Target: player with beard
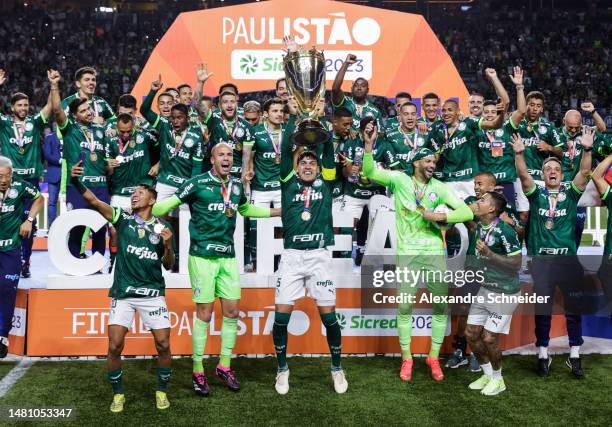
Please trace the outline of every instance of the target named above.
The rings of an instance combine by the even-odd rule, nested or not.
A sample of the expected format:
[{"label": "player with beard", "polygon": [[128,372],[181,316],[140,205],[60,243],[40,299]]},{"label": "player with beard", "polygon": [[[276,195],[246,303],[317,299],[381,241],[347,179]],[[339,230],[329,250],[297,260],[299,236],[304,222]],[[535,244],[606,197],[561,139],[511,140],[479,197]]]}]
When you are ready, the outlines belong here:
[{"label": "player with beard", "polygon": [[[253,129],[253,140],[246,143],[243,148],[242,164],[244,165],[242,171],[242,178],[244,185],[250,188],[251,196],[251,203],[257,206],[281,208],[281,189],[280,176],[281,154],[281,144],[283,136],[286,132],[286,127],[283,123],[283,112],[284,102],[279,98],[271,98],[265,102],[264,107],[266,118],[264,122]],[[250,221],[249,234],[250,261],[244,269],[254,271],[256,260],[257,228],[257,221]]]},{"label": "player with beard", "polygon": [[275,88],[276,97],[281,99],[281,100],[285,102],[288,101],[290,95],[287,86],[286,80],[283,76],[283,78],[280,78],[276,81]]},{"label": "player with beard", "polygon": [[[376,168],[372,152],[377,135],[371,124],[364,134],[365,153],[363,167],[364,175],[372,181],[390,188],[394,195],[394,204],[396,215],[397,240],[397,268],[421,272],[430,272],[429,277],[424,280],[429,291],[435,296],[444,296],[448,294],[448,283],[430,276],[442,276],[446,268],[445,251],[441,228],[434,223],[458,223],[471,220],[474,216],[468,206],[455,195],[451,188],[433,177],[437,159],[435,153],[427,148],[418,148],[413,158],[414,175],[410,176],[402,171],[387,171]],[[445,303],[434,302],[433,307],[431,348],[425,363],[430,367],[432,378],[436,381],[442,381],[444,377],[439,361],[439,353],[444,337],[447,324],[447,308]],[[404,381],[411,381],[413,362],[410,346],[412,331],[412,314],[413,304],[409,300],[398,305],[397,325],[402,356],[402,364],[399,377]],[[404,282],[399,284],[398,295],[405,297],[416,295],[419,282]],[[448,213],[434,212],[434,208],[445,204],[452,210]]]},{"label": "player with beard", "polygon": [[[127,114],[133,117],[135,128],[149,130],[151,129],[150,124],[143,118],[137,115],[138,110],[136,98],[130,94],[124,94],[119,97],[117,108],[117,116],[121,114]],[[108,136],[116,136],[116,132],[108,131],[116,128],[117,121],[117,117],[112,117],[105,122]]]},{"label": "player with beard", "polygon": [[501,350],[499,344],[499,335],[509,333],[513,313],[519,302],[497,302],[491,300],[501,296],[520,297],[520,284],[518,275],[521,265],[521,245],[514,230],[500,218],[508,202],[500,193],[488,192],[476,202],[474,214],[478,218],[475,233],[471,235],[467,256],[473,258],[472,267],[483,274],[483,281],[477,295],[480,300],[472,303],[469,313],[466,332],[471,347],[481,363],[484,375],[469,385],[469,389],[480,390],[483,395],[494,396],[506,390],[501,370]]},{"label": "player with beard", "polygon": [[241,293],[240,280],[234,247],[234,234],[237,217],[236,212],[244,216],[261,218],[280,215],[280,209],[263,208],[248,204],[241,181],[231,175],[234,148],[224,142],[220,142],[212,148],[212,170],[188,180],[170,198],[155,204],[152,213],[157,216],[164,215],[184,203],[189,204],[192,215],[189,226],[191,240],[188,261],[190,282],[192,287],[192,299],[196,305],[196,317],[192,333],[193,357],[193,370],[192,381],[195,393],[201,396],[208,396],[210,392],[204,371],[202,360],[215,299],[220,297],[223,316],[221,331],[221,358],[215,370],[217,376],[233,391],[238,391],[241,387],[230,365],[232,352],[236,341],[240,297]]},{"label": "player with beard", "polygon": [[260,103],[254,100],[246,102],[243,107],[244,113],[244,119],[253,127],[254,127],[260,124],[262,120],[262,111]]},{"label": "player with beard", "polygon": [[481,117],[483,113],[484,102],[485,100],[483,95],[479,93],[472,93],[468,98],[469,118],[477,122]]},{"label": "player with beard", "polygon": [[[39,180],[43,173],[42,148],[43,141],[42,137],[43,131],[52,113],[51,94],[50,92],[46,104],[39,113],[33,116],[28,115],[29,109],[29,98],[26,94],[18,92],[12,95],[10,101],[10,115],[0,115],[0,155],[5,156],[11,160],[13,173],[23,180],[39,189]],[[21,275],[25,278],[30,278],[30,259],[32,251],[33,238],[36,233],[36,220],[33,221],[31,234],[21,239],[22,243],[21,252]],[[23,221],[29,217],[29,211],[32,201],[27,199],[24,204]],[[6,81],[6,74],[4,70],[0,70],[0,86]]]},{"label": "player with beard", "polygon": [[166,89],[166,92],[171,95],[173,100],[173,104],[171,105],[175,105],[180,103],[180,95],[178,89],[173,87],[170,87]]},{"label": "player with beard", "polygon": [[219,95],[220,115],[210,114],[205,123],[210,132],[210,147],[212,149],[217,144],[224,142],[231,146],[234,150],[232,172],[232,176],[238,179],[242,178],[242,169],[243,149],[245,145],[253,145],[253,130],[250,124],[245,120],[237,115],[237,107],[238,97],[234,92],[226,91]]},{"label": "player with beard", "polygon": [[406,92],[398,92],[395,97],[395,103],[394,107],[395,111],[395,116],[386,118],[388,119],[385,122],[385,135],[388,131],[396,129],[399,123],[400,119],[400,109],[403,104],[408,102],[412,102],[412,98],[410,94]]},{"label": "player with beard", "polygon": [[[69,117],[62,108],[58,88],[60,77],[59,72],[51,70],[52,105],[59,130],[63,136],[63,146],[62,155],[68,171],[81,160],[84,170],[81,181],[88,186],[98,199],[108,204],[110,198],[108,187],[108,168],[105,160],[106,154],[104,143],[104,127],[94,121],[94,112],[87,98],[77,98],[72,100],[69,105]],[[66,198],[68,209],[91,209],[83,197],[71,183],[67,182]],[[80,257],[82,241],[86,226],[76,226],[69,233],[68,244],[71,254],[75,257]],[[92,252],[105,253],[107,227],[105,226],[92,234]]]},{"label": "player with beard", "polygon": [[367,80],[360,77],[355,79],[351,87],[351,96],[346,96],[342,90],[342,86],[347,70],[353,65],[357,64],[359,61],[355,55],[349,54],[336,75],[333,83],[331,100],[333,108],[343,107],[350,111],[353,115],[353,129],[357,131],[359,128],[361,119],[369,116],[375,118],[378,129],[382,129],[382,116],[380,110],[373,104],[368,101],[369,85]]},{"label": "player with beard", "polygon": [[69,106],[72,101],[76,99],[85,98],[92,109],[93,115],[93,122],[97,124],[103,125],[106,121],[114,116],[114,112],[108,103],[102,98],[96,95],[95,92],[97,85],[97,73],[95,69],[91,67],[82,67],[75,72],[74,80],[74,84],[78,91],[61,101],[61,107],[68,116],[69,110]]},{"label": "player with beard", "polygon": [[514,135],[512,145],[515,152],[516,168],[525,194],[530,202],[528,245],[528,254],[534,257],[532,261],[532,273],[535,293],[539,296],[549,297],[545,303],[536,305],[535,325],[536,345],[539,351],[538,375],[545,377],[549,375],[551,359],[548,353],[552,301],[557,285],[563,293],[566,322],[570,348],[570,355],[566,363],[575,377],[580,378],[584,376],[579,353],[583,341],[582,336],[581,302],[582,298],[583,270],[578,259],[575,239],[576,213],[578,202],[587,185],[591,171],[591,154],[594,132],[589,128],[585,128],[581,141],[583,151],[579,170],[568,187],[562,185],[564,178],[563,168],[560,160],[554,157],[544,160],[542,174],[544,186],[537,185],[528,171],[524,156],[525,147],[519,135]]},{"label": "player with beard", "polygon": [[279,278],[275,294],[275,317],[273,329],[273,337],[278,364],[275,388],[279,394],[286,394],[289,389],[289,369],[287,363],[288,326],[295,302],[307,294],[316,301],[322,322],[325,328],[331,355],[331,374],[335,391],[343,394],[348,388],[348,383],[341,365],[341,329],[335,312],[336,298],[335,287],[331,280],[331,252],[326,248],[334,244],[332,209],[336,165],[334,161],[334,146],[332,137],[322,145],[322,168],[318,163],[318,157],[314,150],[304,150],[299,155],[295,169],[293,159],[293,144],[289,136],[293,133],[295,117],[292,113],[282,142],[281,167],[280,174],[283,210],[282,217],[284,232],[284,247],[278,272]]},{"label": "player with beard", "polygon": [[[44,202],[37,187],[13,175],[13,169],[11,160],[4,156],[0,156],[0,359],[6,357],[9,344],[8,340],[9,332],[12,328],[13,317],[21,267],[21,238],[27,238],[32,232],[34,218],[42,207]],[[24,205],[28,200],[32,200],[29,216],[25,220],[21,220],[24,209]]]},{"label": "player with beard", "polygon": [[387,126],[386,133],[386,138],[391,144],[393,148],[396,160],[399,161],[401,169],[411,175],[413,172],[411,159],[415,152],[420,148],[428,145],[428,139],[427,134],[422,134],[417,125],[417,105],[411,102],[406,102],[398,108],[398,113],[399,123],[392,127]]},{"label": "player with beard", "polygon": [[164,222],[152,215],[152,208],[156,200],[157,193],[152,187],[146,184],[137,185],[130,197],[130,207],[128,212],[119,207],[113,207],[97,198],[80,180],[84,169],[79,161],[71,170],[72,183],[88,204],[97,211],[117,229],[119,248],[112,286],[109,291],[109,295],[112,299],[108,324],[109,345],[107,359],[108,372],[107,377],[113,388],[113,400],[110,407],[111,412],[116,413],[124,411],[125,395],[122,385],[123,374],[121,356],[125,343],[125,337],[134,320],[134,316],[137,311],[144,324],[151,330],[158,354],[156,405],[159,410],[167,409],[170,405],[166,393],[171,374],[170,330],[171,326],[165,298],[165,283],[162,273],[162,266],[167,270],[171,269],[176,259],[172,246],[172,234],[168,223]]}]

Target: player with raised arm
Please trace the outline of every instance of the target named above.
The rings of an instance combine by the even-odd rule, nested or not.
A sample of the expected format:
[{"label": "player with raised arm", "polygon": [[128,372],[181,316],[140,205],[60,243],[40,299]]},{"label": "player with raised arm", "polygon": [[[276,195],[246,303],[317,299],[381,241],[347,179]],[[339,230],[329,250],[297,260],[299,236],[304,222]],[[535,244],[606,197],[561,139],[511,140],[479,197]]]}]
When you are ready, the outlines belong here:
[{"label": "player with raised arm", "polygon": [[[397,240],[397,267],[420,271],[443,272],[446,268],[444,243],[441,230],[435,223],[458,223],[472,220],[473,214],[469,207],[455,195],[451,188],[433,177],[437,159],[435,153],[427,148],[418,148],[413,158],[414,175],[410,176],[402,171],[387,171],[376,168],[372,154],[376,133],[375,129],[365,129],[365,153],[363,167],[363,173],[368,179],[390,188],[394,195],[394,204],[396,215]],[[434,301],[433,306],[431,349],[425,363],[431,368],[431,375],[434,380],[441,381],[444,377],[439,361],[439,353],[444,337],[447,324],[447,304]],[[412,331],[412,314],[413,304],[409,301],[399,305],[397,319],[398,331],[402,356],[402,366],[400,372],[400,379],[411,382],[413,362],[410,346]],[[427,289],[435,296],[444,296],[448,294],[448,284],[440,280],[429,278],[426,282]],[[401,295],[416,295],[418,283],[402,282],[398,291]],[[452,209],[449,213],[433,212],[439,205],[446,205]]]},{"label": "player with raised arm", "polygon": [[545,303],[536,305],[535,325],[536,345],[539,351],[539,355],[537,371],[539,376],[548,377],[552,360],[548,353],[548,348],[551,323],[551,311],[555,289],[558,285],[564,296],[565,316],[570,348],[570,355],[566,363],[575,377],[580,378],[584,376],[579,353],[582,342],[582,320],[580,311],[582,297],[583,269],[578,259],[575,238],[576,213],[578,202],[586,187],[591,171],[591,154],[594,132],[591,128],[585,128],[581,141],[583,152],[579,170],[568,187],[562,185],[564,175],[561,161],[555,157],[550,157],[543,162],[542,175],[544,186],[538,186],[530,174],[525,161],[525,147],[519,135],[513,135],[512,145],[515,152],[516,169],[524,192],[530,203],[528,246],[528,255],[533,256],[532,271],[535,293],[539,296],[547,297]]},{"label": "player with raised arm", "polygon": [[331,355],[331,375],[336,393],[344,393],[348,388],[348,383],[341,365],[341,329],[335,312],[336,298],[335,287],[331,279],[331,252],[326,248],[334,244],[332,209],[334,184],[336,172],[333,137],[323,143],[322,167],[320,169],[317,154],[312,150],[302,150],[297,159],[297,168],[294,168],[293,155],[293,144],[290,137],[294,128],[295,116],[294,111],[285,130],[281,148],[281,168],[280,173],[283,211],[282,216],[284,232],[284,247],[279,268],[275,296],[275,317],[273,329],[273,336],[278,364],[275,388],[279,394],[286,394],[289,389],[289,370],[286,357],[288,336],[287,328],[295,302],[306,294],[315,300],[324,326]]},{"label": "player with raised arm", "polygon": [[223,316],[221,331],[221,354],[219,363],[215,370],[216,375],[223,380],[230,390],[238,391],[241,387],[230,365],[232,352],[236,341],[240,298],[241,294],[240,279],[234,248],[234,234],[238,211],[242,216],[261,217],[280,216],[280,209],[263,208],[248,204],[242,183],[231,175],[234,149],[228,144],[220,141],[212,150],[211,170],[184,182],[174,195],[167,199],[156,203],[153,208],[153,214],[157,216],[165,215],[183,203],[188,203],[192,214],[189,227],[191,241],[188,260],[189,274],[192,290],[192,299],[196,306],[196,316],[192,333],[193,357],[193,370],[192,381],[195,392],[201,396],[208,396],[210,392],[203,367],[203,357],[207,336],[208,327],[212,317],[215,298],[220,297]]},{"label": "player with raised arm", "polygon": [[[13,168],[11,160],[4,156],[0,156],[0,359],[6,357],[9,344],[8,340],[9,332],[12,328],[13,317],[21,267],[21,239],[29,237],[32,232],[33,223],[44,202],[37,187],[13,175]],[[25,204],[27,200],[32,200],[29,216],[24,221],[22,217]]]},{"label": "player with raised arm", "polygon": [[112,298],[108,323],[109,346],[107,360],[108,370],[107,377],[113,388],[113,400],[109,409],[115,413],[123,411],[125,400],[125,395],[122,385],[123,372],[122,368],[121,355],[125,342],[125,337],[133,322],[135,313],[138,312],[145,325],[151,329],[158,355],[156,404],[158,409],[167,409],[170,405],[166,394],[171,372],[170,330],[171,326],[165,298],[165,282],[162,276],[162,266],[167,270],[171,269],[174,263],[174,252],[172,246],[172,233],[169,225],[152,215],[152,210],[157,194],[153,187],[146,184],[137,185],[130,197],[130,213],[119,207],[113,207],[97,198],[81,181],[84,169],[81,160],[71,168],[71,180],[73,185],[91,207],[97,211],[116,228],[118,250],[112,286],[108,295]]},{"label": "player with raised arm", "polygon": [[114,116],[114,112],[106,100],[99,96],[95,95],[97,84],[97,71],[92,67],[85,66],[79,69],[75,72],[74,80],[74,84],[77,89],[77,92],[67,97],[61,101],[61,106],[66,114],[70,113],[69,106],[75,99],[86,99],[92,110],[93,118],[93,122],[100,125],[104,125],[106,121]]},{"label": "player with raised arm", "polygon": [[[0,115],[0,154],[9,158],[12,163],[13,173],[23,180],[38,188],[40,178],[43,174],[42,143],[43,130],[52,114],[51,94],[50,92],[46,104],[39,113],[33,116],[28,115],[30,104],[29,98],[26,94],[18,92],[11,95],[10,100],[11,115]],[[35,220],[32,226],[32,232],[29,236],[22,239],[22,256],[21,275],[25,278],[30,278],[30,259],[32,251],[33,239],[37,229]],[[27,199],[24,206],[23,221],[29,217],[29,211],[32,201]],[[0,87],[6,81],[6,72],[0,68]]]},{"label": "player with raised arm", "polygon": [[499,334],[509,334],[512,315],[518,304],[518,300],[508,302],[494,301],[500,295],[516,298],[520,295],[520,286],[518,272],[521,266],[521,246],[516,233],[507,223],[500,218],[508,203],[504,196],[495,192],[488,192],[476,202],[475,215],[478,219],[475,232],[471,235],[467,255],[474,258],[470,264],[473,270],[482,272],[484,279],[476,296],[482,300],[471,304],[467,322],[466,334],[471,347],[477,357],[484,372],[483,376],[469,385],[470,389],[480,390],[483,395],[493,396],[505,391],[506,387],[501,372],[501,350],[499,346]]}]

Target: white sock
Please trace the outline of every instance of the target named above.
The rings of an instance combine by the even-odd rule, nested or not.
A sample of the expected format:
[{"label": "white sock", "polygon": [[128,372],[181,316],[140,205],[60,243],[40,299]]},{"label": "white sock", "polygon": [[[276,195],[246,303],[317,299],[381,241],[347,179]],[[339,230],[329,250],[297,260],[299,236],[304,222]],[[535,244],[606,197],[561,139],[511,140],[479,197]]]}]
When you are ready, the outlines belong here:
[{"label": "white sock", "polygon": [[489,362],[490,363],[482,364],[481,363],[481,367],[485,375],[486,375],[492,378],[493,370],[491,363]]},{"label": "white sock", "polygon": [[492,373],[491,378],[494,379],[501,379],[502,377],[501,371],[502,372],[501,368],[498,370],[492,370]]},{"label": "white sock", "polygon": [[571,346],[570,349],[570,358],[579,358],[580,356],[579,352],[580,350],[580,346]]},{"label": "white sock", "polygon": [[547,359],[548,357],[548,348],[546,347],[539,347],[539,358],[542,359]]}]

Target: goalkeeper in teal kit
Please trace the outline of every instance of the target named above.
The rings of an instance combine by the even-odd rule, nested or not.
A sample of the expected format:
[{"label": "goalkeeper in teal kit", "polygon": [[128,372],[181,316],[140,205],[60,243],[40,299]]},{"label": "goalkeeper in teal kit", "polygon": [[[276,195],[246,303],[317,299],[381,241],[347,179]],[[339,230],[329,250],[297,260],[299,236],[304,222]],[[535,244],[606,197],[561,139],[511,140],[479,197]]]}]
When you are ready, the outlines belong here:
[{"label": "goalkeeper in teal kit", "polygon": [[[459,223],[471,220],[474,216],[469,207],[455,195],[450,187],[432,177],[436,166],[437,159],[434,152],[426,148],[421,148],[416,151],[412,159],[415,174],[411,175],[398,171],[386,171],[375,168],[372,153],[372,147],[376,137],[376,131],[371,128],[365,131],[365,153],[363,161],[363,174],[369,179],[390,188],[394,195],[394,206],[396,214],[397,242],[397,269],[407,268],[425,275],[427,288],[434,297],[448,295],[448,284],[443,281],[446,264],[443,238],[438,223]],[[412,331],[412,315],[413,301],[399,303],[397,319],[398,332],[402,354],[402,366],[400,372],[400,378],[405,381],[411,381],[413,363],[410,347]],[[438,356],[445,334],[448,316],[446,304],[433,302],[432,338],[430,351],[425,363],[431,368],[431,375],[434,380],[441,381],[444,377],[440,365]],[[404,282],[398,285],[400,294],[414,297],[417,293],[419,281],[411,283]],[[435,207],[446,205],[452,209],[449,213],[434,212]]]}]

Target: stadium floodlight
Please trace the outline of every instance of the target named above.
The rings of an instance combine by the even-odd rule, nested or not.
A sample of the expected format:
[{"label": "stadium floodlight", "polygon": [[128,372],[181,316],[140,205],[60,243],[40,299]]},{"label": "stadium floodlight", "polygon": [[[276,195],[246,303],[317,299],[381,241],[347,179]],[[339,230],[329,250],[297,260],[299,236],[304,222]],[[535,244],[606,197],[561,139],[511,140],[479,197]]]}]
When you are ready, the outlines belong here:
[{"label": "stadium floodlight", "polygon": [[104,13],[113,13],[114,11],[115,10],[111,7],[107,7],[101,6],[97,8],[94,10]]}]

